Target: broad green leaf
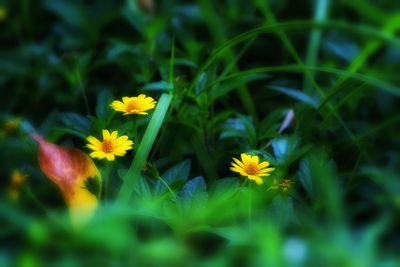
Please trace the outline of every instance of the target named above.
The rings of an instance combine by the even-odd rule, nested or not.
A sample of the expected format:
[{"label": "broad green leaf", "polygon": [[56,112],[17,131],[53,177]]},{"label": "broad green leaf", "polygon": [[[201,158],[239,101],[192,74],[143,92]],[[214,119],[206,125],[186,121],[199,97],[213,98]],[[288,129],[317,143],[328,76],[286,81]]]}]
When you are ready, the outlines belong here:
[{"label": "broad green leaf", "polygon": [[197,195],[206,191],[206,184],[203,177],[199,176],[192,179],[187,182],[179,193],[178,196],[182,198],[182,200],[186,201],[190,201],[191,200]]},{"label": "broad green leaf", "polygon": [[[189,174],[191,165],[191,161],[189,160],[185,160],[172,167],[162,174],[161,177],[171,188],[179,189],[183,186],[189,177]],[[159,195],[164,193],[168,190],[167,189],[160,181],[157,181],[155,185],[154,191],[156,195]]]}]

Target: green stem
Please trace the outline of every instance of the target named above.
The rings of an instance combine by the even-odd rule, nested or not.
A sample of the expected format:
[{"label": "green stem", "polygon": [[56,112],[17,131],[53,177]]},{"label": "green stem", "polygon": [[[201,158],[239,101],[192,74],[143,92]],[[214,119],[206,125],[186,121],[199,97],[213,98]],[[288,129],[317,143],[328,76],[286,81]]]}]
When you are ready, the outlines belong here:
[{"label": "green stem", "polygon": [[[107,201],[109,198],[109,192],[110,174],[111,166],[109,161],[108,160],[105,166],[102,170],[102,176],[104,180],[104,201]],[[101,192],[100,195],[101,197]]]},{"label": "green stem", "polygon": [[251,229],[252,221],[252,183],[249,183],[247,190],[248,188],[248,223],[249,229]]},{"label": "green stem", "polygon": [[177,199],[176,195],[166,181],[159,175],[157,175],[157,177],[163,185],[164,185],[174,198],[175,200]]},{"label": "green stem", "polygon": [[196,132],[193,135],[189,140],[193,148],[197,158],[198,159],[200,164],[204,171],[207,178],[211,180],[213,180],[217,179],[218,175],[214,160],[212,160],[212,155],[208,152],[206,147],[204,143],[201,138],[200,134]]}]

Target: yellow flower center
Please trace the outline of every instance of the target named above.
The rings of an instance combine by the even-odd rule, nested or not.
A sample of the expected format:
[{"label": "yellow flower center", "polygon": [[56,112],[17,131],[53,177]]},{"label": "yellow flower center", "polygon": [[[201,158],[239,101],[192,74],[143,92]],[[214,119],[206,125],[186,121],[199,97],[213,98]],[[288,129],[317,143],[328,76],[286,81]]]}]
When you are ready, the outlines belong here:
[{"label": "yellow flower center", "polygon": [[252,175],[256,174],[259,170],[257,165],[252,163],[251,163],[246,166],[245,167],[246,172],[250,175]]},{"label": "yellow flower center", "polygon": [[113,151],[113,142],[112,144],[111,140],[103,140],[102,144],[102,148],[103,152],[108,153],[112,153]]},{"label": "yellow flower center", "polygon": [[128,113],[134,110],[139,110],[139,106],[137,102],[133,101],[130,101],[126,106],[126,112],[128,112]]}]

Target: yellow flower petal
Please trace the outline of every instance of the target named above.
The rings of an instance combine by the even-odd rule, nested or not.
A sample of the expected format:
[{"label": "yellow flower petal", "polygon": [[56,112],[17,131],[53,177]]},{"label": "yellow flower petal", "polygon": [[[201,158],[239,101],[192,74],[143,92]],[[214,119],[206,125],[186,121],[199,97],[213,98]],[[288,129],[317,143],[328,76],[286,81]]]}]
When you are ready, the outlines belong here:
[{"label": "yellow flower petal", "polygon": [[269,166],[271,164],[267,161],[266,162],[262,162],[257,166],[261,169]]},{"label": "yellow flower petal", "polygon": [[262,169],[258,171],[258,173],[262,173],[271,172],[276,168],[265,168],[267,169]]},{"label": "yellow flower petal", "polygon": [[245,167],[243,163],[238,160],[237,158],[233,158],[233,159],[240,167],[244,168]]},{"label": "yellow flower petal", "polygon": [[260,177],[256,176],[252,176],[253,180],[259,185],[263,184],[263,181]]},{"label": "yellow flower petal", "polygon": [[107,155],[106,153],[106,158],[110,161],[114,161],[115,159],[115,158],[114,154],[108,153]]},{"label": "yellow flower petal", "polygon": [[108,139],[106,140],[110,139],[110,134],[108,130],[105,129],[102,131],[103,139]]},{"label": "yellow flower petal", "polygon": [[122,144],[128,140],[128,136],[124,135],[119,137],[118,137],[116,141],[116,145],[118,146],[118,145]]},{"label": "yellow flower petal", "polygon": [[260,174],[256,174],[261,177],[267,176],[270,176],[270,173],[258,173]]},{"label": "yellow flower petal", "polygon": [[121,111],[123,112],[125,108],[125,106],[123,102],[115,100],[115,101],[112,102],[111,105],[112,108],[117,111]]},{"label": "yellow flower petal", "polygon": [[114,147],[117,149],[123,149],[127,150],[128,147],[132,147],[133,142],[129,142],[127,141],[123,143],[116,146]]},{"label": "yellow flower petal", "polygon": [[97,147],[101,146],[101,142],[96,138],[92,136],[88,136],[87,139],[87,141],[95,146],[99,146]]},{"label": "yellow flower petal", "polygon": [[110,139],[114,141],[115,142],[117,138],[118,134],[118,131],[113,131],[110,136]]},{"label": "yellow flower petal", "polygon": [[123,97],[122,99],[124,104],[125,104],[129,103],[130,99],[129,97]]},{"label": "yellow flower petal", "polygon": [[90,152],[90,156],[93,158],[97,158],[101,159],[105,157],[105,153],[103,152],[95,151],[91,153]]},{"label": "yellow flower petal", "polygon": [[256,165],[258,165],[259,161],[259,160],[258,156],[252,156],[251,158],[251,162],[255,164]]},{"label": "yellow flower petal", "polygon": [[231,162],[232,167],[242,170],[245,168],[241,167],[237,164],[232,162],[232,164]]},{"label": "yellow flower petal", "polygon": [[102,149],[98,146],[96,146],[91,144],[87,144],[86,147],[87,147],[95,151]]},{"label": "yellow flower petal", "polygon": [[234,167],[230,167],[230,171],[231,170],[235,172],[242,173],[243,171],[244,170]]},{"label": "yellow flower petal", "polygon": [[126,154],[126,150],[117,150],[113,152],[114,155],[119,156],[124,156]]},{"label": "yellow flower petal", "polygon": [[241,157],[242,161],[245,166],[249,160],[249,156],[247,154],[243,153],[242,152]]}]

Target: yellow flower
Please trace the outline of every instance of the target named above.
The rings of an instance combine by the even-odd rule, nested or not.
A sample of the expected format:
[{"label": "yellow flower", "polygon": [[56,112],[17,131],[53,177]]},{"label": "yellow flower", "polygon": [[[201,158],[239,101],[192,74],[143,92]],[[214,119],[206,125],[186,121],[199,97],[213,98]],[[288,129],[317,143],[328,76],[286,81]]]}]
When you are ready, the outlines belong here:
[{"label": "yellow flower", "polygon": [[16,170],[13,171],[11,175],[11,182],[12,186],[17,187],[18,187],[24,183],[27,176],[27,175],[23,173],[16,169]]},{"label": "yellow flower", "polygon": [[11,135],[15,133],[19,130],[20,126],[21,126],[22,120],[21,118],[12,118],[14,119],[10,119],[4,122],[3,129],[3,130],[7,135]]},{"label": "yellow flower", "polygon": [[2,6],[0,6],[0,21],[5,20],[7,16],[7,11],[6,7]]},{"label": "yellow flower", "polygon": [[110,134],[108,130],[103,130],[102,133],[103,137],[103,141],[101,141],[96,138],[92,136],[87,137],[88,142],[87,147],[94,151],[89,154],[93,158],[98,158],[100,159],[107,158],[107,160],[112,161],[115,159],[115,156],[124,156],[126,153],[126,151],[132,149],[133,142],[127,138],[129,137],[125,135],[118,137],[118,132],[114,131]]},{"label": "yellow flower", "polygon": [[122,112],[124,113],[123,115],[135,114],[148,115],[146,111],[154,108],[156,104],[156,102],[152,97],[148,97],[143,94],[138,95],[140,96],[134,97],[124,97],[122,98],[122,102],[116,100],[112,102],[110,106],[116,111]]},{"label": "yellow flower", "polygon": [[12,201],[12,202],[16,202],[18,201],[20,196],[20,192],[16,189],[14,188],[10,188],[7,193],[8,199]]},{"label": "yellow flower", "polygon": [[259,163],[259,157],[246,154],[242,152],[241,157],[241,161],[233,157],[233,162],[231,162],[231,170],[238,173],[243,176],[247,176],[248,179],[255,181],[258,185],[263,184],[263,180],[259,177],[266,176],[270,176],[269,172],[273,171],[275,168],[266,168],[271,164],[266,161]]},{"label": "yellow flower", "polygon": [[283,179],[283,180],[279,182],[275,180],[274,181],[273,185],[268,188],[268,190],[275,189],[275,190],[280,189],[285,193],[289,191],[294,182],[289,179]]},{"label": "yellow flower", "polygon": [[10,185],[8,189],[8,197],[11,201],[16,202],[19,200],[20,194],[20,188],[25,181],[25,180],[27,176],[26,174],[22,172],[17,169],[16,169],[11,173],[10,180]]}]

